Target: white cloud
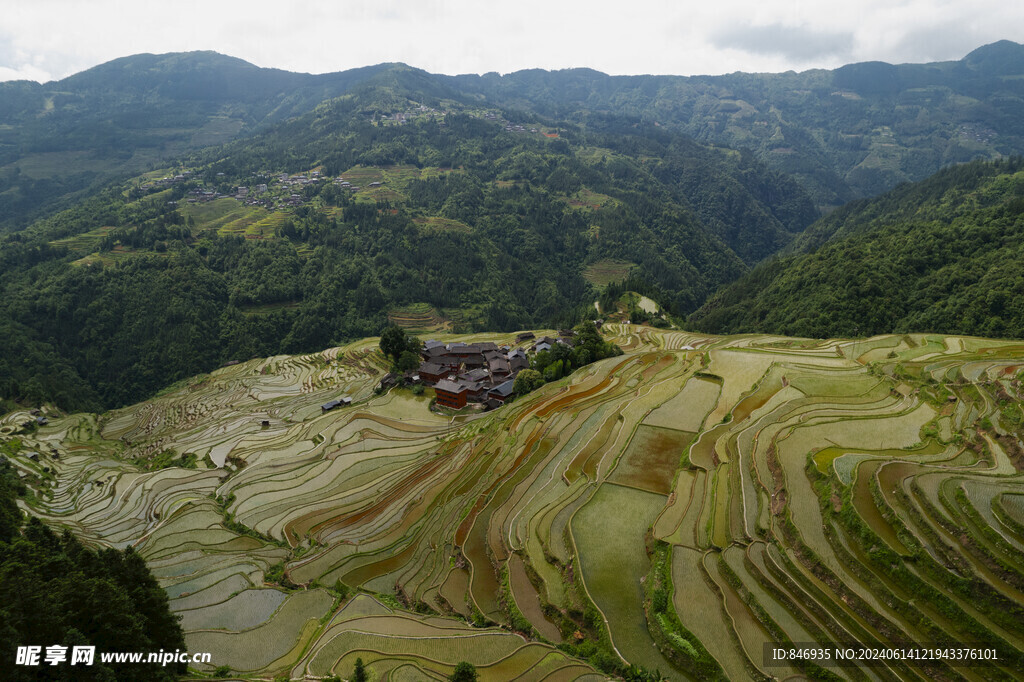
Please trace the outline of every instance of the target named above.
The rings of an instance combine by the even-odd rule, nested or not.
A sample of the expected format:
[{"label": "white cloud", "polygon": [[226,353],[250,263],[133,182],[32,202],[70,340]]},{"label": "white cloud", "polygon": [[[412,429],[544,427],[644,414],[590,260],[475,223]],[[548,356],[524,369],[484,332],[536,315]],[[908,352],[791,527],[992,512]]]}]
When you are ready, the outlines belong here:
[{"label": "white cloud", "polygon": [[631,3],[572,0],[557,2],[533,0],[499,4],[467,0],[395,0],[292,3],[280,0],[180,0],[176,3],[110,0],[37,0],[31,3],[7,0],[0,35],[0,78],[55,79],[128,54],[211,49],[264,66],[317,73],[335,71],[387,61],[402,61],[433,72],[459,73],[587,66],[610,73],[717,73],[834,67],[850,61],[879,60],[896,62],[956,59],[980,44],[1024,35],[1024,5],[993,0],[851,0],[841,3],[800,0],[720,0],[701,4],[664,0]]},{"label": "white cloud", "polygon": [[812,63],[822,59],[847,59],[852,55],[853,37],[852,32],[837,32],[817,30],[802,26],[792,26],[781,24],[772,24],[761,26],[739,24],[727,28],[712,36],[713,43],[718,47],[734,49],[754,55],[776,55],[798,64]]}]

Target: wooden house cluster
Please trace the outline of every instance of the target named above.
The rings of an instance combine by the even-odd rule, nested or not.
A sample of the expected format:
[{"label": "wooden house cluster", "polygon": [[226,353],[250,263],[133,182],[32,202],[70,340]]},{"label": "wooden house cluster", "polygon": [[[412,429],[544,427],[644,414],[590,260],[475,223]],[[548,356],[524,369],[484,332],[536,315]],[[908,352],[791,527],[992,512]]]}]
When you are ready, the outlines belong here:
[{"label": "wooden house cluster", "polygon": [[511,396],[514,379],[518,372],[529,367],[529,361],[525,352],[490,342],[444,344],[438,341],[428,340],[421,351],[422,362],[417,372],[421,381],[434,387],[438,404],[458,410],[470,402],[486,403],[490,407],[497,407]]},{"label": "wooden house cluster", "polygon": [[140,185],[140,189],[147,191],[156,190],[174,185],[188,180],[192,174],[192,170],[186,170],[181,173],[171,176],[166,176]]},{"label": "wooden house cluster", "polygon": [[212,190],[197,188],[189,191],[187,195],[188,196],[187,203],[193,204],[196,203],[204,203],[212,201],[225,196]]},{"label": "wooden house cluster", "polygon": [[572,330],[561,330],[558,337],[543,336],[538,339],[535,339],[535,343],[531,347],[531,352],[541,352],[551,350],[557,344],[565,345],[571,348],[575,345],[574,337],[576,333]]}]

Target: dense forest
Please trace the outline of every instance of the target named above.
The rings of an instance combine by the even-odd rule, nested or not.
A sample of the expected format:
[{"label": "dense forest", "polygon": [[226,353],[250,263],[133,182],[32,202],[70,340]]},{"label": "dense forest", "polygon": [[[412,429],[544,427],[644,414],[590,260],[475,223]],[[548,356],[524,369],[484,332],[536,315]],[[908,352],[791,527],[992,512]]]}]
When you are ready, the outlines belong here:
[{"label": "dense forest", "polygon": [[[178,618],[170,613],[167,594],[156,582],[142,558],[132,550],[105,549],[97,551],[84,547],[68,530],[58,535],[33,516],[25,520],[15,500],[32,494],[4,457],[0,457],[0,656],[4,662],[3,680],[175,680],[184,671],[184,665],[134,664],[111,665],[100,662],[100,653],[173,651],[186,649]],[[40,646],[39,665],[14,665],[18,646]],[[74,646],[95,646],[94,664],[71,666],[71,651]],[[65,646],[66,663],[51,666],[43,660],[48,647]],[[21,447],[16,438],[3,444],[6,455]]]},{"label": "dense forest", "polygon": [[830,70],[761,74],[738,73],[716,76],[611,76],[585,68],[560,71],[526,70],[509,74],[463,75],[452,80],[460,88],[483,95],[496,104],[525,108],[551,116],[586,122],[609,112],[655,122],[689,134],[698,140],[738,149],[749,149],[773,168],[795,176],[821,206],[837,206],[851,200],[876,195],[904,181],[921,180],[948,164],[1024,152],[1024,133],[1019,126],[1024,114],[1024,46],[1006,40],[979,48],[957,61],[923,64],[857,63]]},{"label": "dense forest", "polygon": [[[609,282],[652,294],[665,312],[710,331],[759,330],[824,336],[910,329],[1021,335],[1013,279],[999,274],[1012,260],[1012,195],[1001,205],[909,211],[950,183],[968,182],[975,171],[952,171],[877,200],[857,200],[816,223],[818,209],[928,174],[946,163],[1019,150],[1021,46],[1005,42],[979,49],[956,63],[893,66],[873,64],[778,76],[611,77],[586,70],[443,78],[403,65],[384,65],[317,77],[259,68],[215,53],[134,56],[106,64],[55,84],[0,83],[0,277],[0,400],[94,410],[132,403],[184,378],[247,357],[309,351],[380,332],[404,310],[424,311],[457,332],[567,326],[588,318]],[[989,261],[953,250],[948,231],[978,240]],[[943,242],[922,262],[917,238]],[[284,176],[321,177],[286,190]],[[263,198],[255,203],[235,194],[240,186]],[[885,259],[907,257],[887,272]],[[217,199],[194,204],[200,191]],[[705,146],[692,137],[736,148]]]},{"label": "dense forest", "polygon": [[33,220],[68,206],[109,183],[200,148],[256,135],[283,121],[307,114],[325,101],[370,85],[413,79],[421,97],[468,101],[593,127],[610,117],[664,127],[706,143],[750,151],[762,162],[797,179],[819,207],[830,207],[885,191],[902,181],[921,180],[946,164],[1024,152],[1024,138],[1018,125],[1024,113],[1024,46],[1002,40],[973,51],[961,60],[941,63],[892,65],[874,62],[799,73],[704,76],[611,76],[588,69],[549,71],[534,69],[505,74],[443,76],[397,64],[383,64],[316,76],[261,68],[238,59],[210,52],[135,55],[118,59],[56,82],[41,84],[25,81],[0,83],[0,230],[21,229]]},{"label": "dense forest", "polygon": [[816,337],[863,336],[887,332],[935,332],[996,337],[1024,338],[1024,159],[1018,157],[996,162],[979,162],[951,167],[920,183],[904,185],[876,199],[854,202],[812,226],[794,247],[797,253],[770,259],[711,297],[689,320],[697,329],[718,333],[768,331],[781,334]]},{"label": "dense forest", "polygon": [[[313,351],[350,339],[377,334],[388,324],[388,311],[414,303],[445,311],[458,330],[503,330],[570,325],[591,316],[599,290],[583,276],[587,265],[609,261],[632,264],[635,273],[663,293],[662,306],[679,315],[694,311],[711,292],[789,242],[818,216],[810,199],[793,180],[764,166],[750,155],[703,147],[675,132],[611,118],[590,129],[521,115],[512,122],[513,113],[484,111],[454,102],[423,99],[416,71],[390,71],[391,83],[368,85],[256,136],[190,155],[181,165],[195,172],[166,188],[139,179],[114,185],[73,207],[0,240],[2,300],[0,304],[0,396],[26,401],[53,400],[66,409],[98,409],[134,402],[171,383],[230,361],[274,353]],[[271,182],[279,174],[313,170],[328,178],[371,174],[382,179],[356,193],[331,180],[305,184],[289,206],[271,211],[227,197],[212,205],[272,222],[275,228],[258,234],[224,229],[224,221],[211,220],[208,205],[186,203],[199,190],[231,193],[237,186]],[[384,125],[395,112],[418,111],[425,101],[435,114],[412,117],[402,125]]]}]

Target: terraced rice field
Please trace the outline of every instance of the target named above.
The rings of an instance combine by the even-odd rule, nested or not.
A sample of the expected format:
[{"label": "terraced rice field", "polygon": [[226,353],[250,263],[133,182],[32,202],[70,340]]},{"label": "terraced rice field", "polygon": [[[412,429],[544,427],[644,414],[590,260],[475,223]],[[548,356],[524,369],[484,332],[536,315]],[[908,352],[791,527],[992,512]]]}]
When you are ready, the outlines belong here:
[{"label": "terraced rice field", "polygon": [[[899,661],[872,668],[830,668],[840,679],[1014,679],[1024,666],[1024,433],[999,414],[1022,400],[1022,345],[981,339],[913,335],[822,341],[760,336],[714,337],[608,323],[604,330],[627,354],[595,363],[501,408],[450,422],[409,391],[373,392],[386,367],[373,339],[311,355],[253,360],[181,383],[147,402],[101,415],[53,415],[48,426],[22,434],[23,411],[0,417],[0,439],[22,443],[11,460],[38,493],[29,511],[97,546],[137,547],[182,616],[188,644],[245,678],[347,676],[360,656],[376,679],[444,679],[461,659],[475,663],[482,679],[600,679],[618,657],[676,679],[821,677],[821,671],[800,661],[781,669],[765,666],[761,650],[765,642],[987,642],[1000,651],[997,665],[967,669],[945,661]],[[146,462],[166,451],[196,454],[198,467],[147,470]],[[319,405],[341,395],[353,396],[354,405],[322,414]],[[441,336],[446,340],[511,342],[503,335]]]},{"label": "terraced rice field", "polygon": [[605,286],[611,282],[624,280],[628,275],[630,270],[635,264],[628,261],[613,259],[604,259],[587,266],[583,272],[583,277],[589,282],[597,286]]},{"label": "terraced rice field", "polygon": [[572,208],[592,211],[607,206],[613,206],[617,204],[616,200],[607,195],[595,192],[587,188],[583,188],[563,199]]},{"label": "terraced rice field", "polygon": [[427,230],[452,231],[466,233],[472,232],[473,228],[463,222],[453,219],[437,216],[428,216],[424,217],[416,217],[412,219],[414,223]]},{"label": "terraced rice field", "polygon": [[428,304],[422,303],[391,310],[388,314],[388,319],[390,323],[401,327],[413,333],[435,333],[445,331],[450,331],[452,325],[450,321],[445,318],[434,308]]}]

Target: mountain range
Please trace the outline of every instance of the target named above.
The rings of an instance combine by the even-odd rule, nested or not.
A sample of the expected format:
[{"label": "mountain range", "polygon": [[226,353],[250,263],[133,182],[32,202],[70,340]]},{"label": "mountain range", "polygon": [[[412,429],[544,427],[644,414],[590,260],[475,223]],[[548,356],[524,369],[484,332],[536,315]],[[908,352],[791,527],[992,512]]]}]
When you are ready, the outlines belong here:
[{"label": "mountain range", "polygon": [[192,149],[254,134],[364,84],[403,82],[425,99],[466,98],[492,106],[594,125],[607,118],[626,117],[680,131],[703,143],[751,150],[761,161],[800,180],[820,207],[828,208],[889,189],[899,182],[921,180],[946,164],[1021,152],[1024,142],[1018,123],[1024,114],[1024,46],[1007,40],[981,47],[958,61],[899,65],[871,62],[797,73],[706,76],[610,76],[590,69],[528,70],[505,74],[443,76],[398,64],[383,64],[316,76],[262,68],[212,51],[121,58],[58,81],[42,84],[26,81],[0,83],[0,227],[24,226],[28,219],[116,176],[134,172]]},{"label": "mountain range", "polygon": [[[960,61],[921,65],[854,64],[831,71],[703,77],[609,76],[588,70],[445,76],[394,63],[317,76],[262,68],[212,52],[125,57],[54,83],[0,83],[0,329],[0,397],[93,409],[130,403],[189,376],[243,357],[314,350],[378,332],[393,322],[421,330],[510,330],[570,324],[588,316],[608,283],[625,281],[658,303],[664,324],[689,324],[711,331],[762,331],[822,335],[901,330],[1021,335],[1014,277],[1006,267],[982,278],[966,252],[954,249],[921,264],[916,243],[947,239],[935,230],[922,238],[923,217],[965,229],[1002,211],[999,226],[1013,223],[1017,165],[987,162],[1024,152],[1024,46],[1005,41],[977,49]],[[956,301],[978,300],[974,288],[942,293],[946,281],[1003,292],[961,325]],[[1013,258],[1011,231],[981,239],[973,255],[1004,243],[999,262]],[[999,196],[972,212],[949,198],[967,200],[975,191]],[[849,249],[872,249],[861,270],[848,268]],[[939,292],[922,298],[907,293],[935,276]],[[973,164],[928,178],[943,167],[974,159]],[[971,280],[951,279],[948,268],[975,273]],[[809,280],[806,269],[832,253]],[[862,288],[841,285],[854,272]]]}]

